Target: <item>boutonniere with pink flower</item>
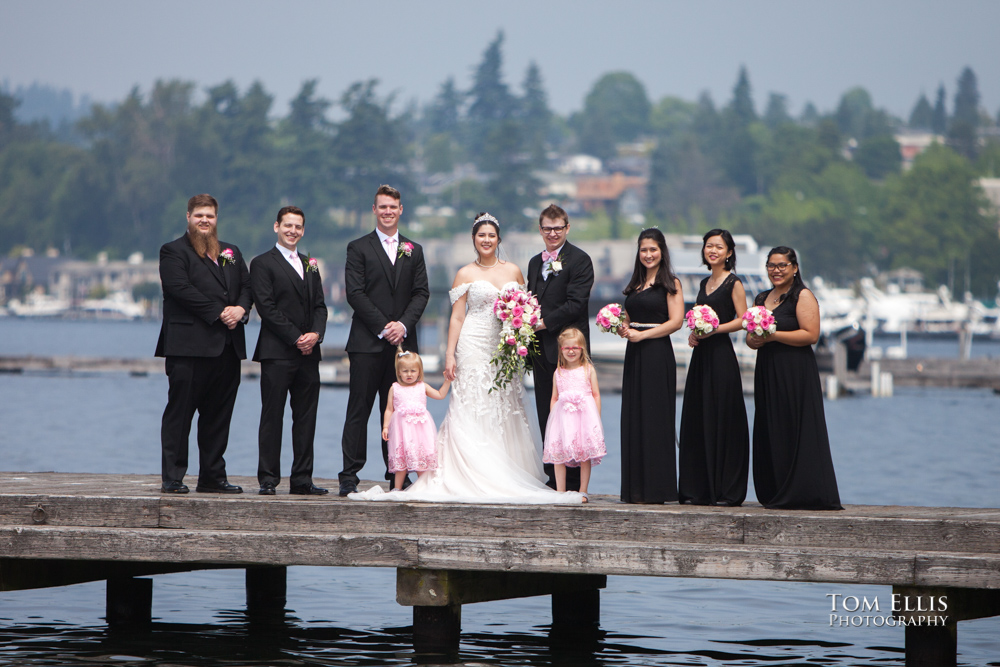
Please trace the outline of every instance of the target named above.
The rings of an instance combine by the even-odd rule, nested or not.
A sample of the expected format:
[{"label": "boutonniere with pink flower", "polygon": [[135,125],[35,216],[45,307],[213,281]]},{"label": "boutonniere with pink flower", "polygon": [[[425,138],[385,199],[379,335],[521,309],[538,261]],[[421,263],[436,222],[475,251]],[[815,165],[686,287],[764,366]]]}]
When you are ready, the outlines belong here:
[{"label": "boutonniere with pink flower", "polygon": [[235,254],[231,248],[227,248],[220,252],[218,257],[220,265],[224,266],[230,263],[235,263]]},{"label": "boutonniere with pink flower", "polygon": [[305,272],[319,272],[319,267],[318,260],[309,256],[305,262]]},{"label": "boutonniere with pink flower", "polygon": [[413,251],[414,245],[410,242],[403,242],[399,244],[397,254],[397,259],[398,259],[404,256],[409,257],[411,256]]}]

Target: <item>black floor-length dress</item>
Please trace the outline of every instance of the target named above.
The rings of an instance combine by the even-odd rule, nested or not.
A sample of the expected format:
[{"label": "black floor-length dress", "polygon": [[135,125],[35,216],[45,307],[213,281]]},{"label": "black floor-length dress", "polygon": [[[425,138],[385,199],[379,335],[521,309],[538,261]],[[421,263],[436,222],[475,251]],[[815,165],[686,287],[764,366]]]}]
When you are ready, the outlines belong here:
[{"label": "black floor-length dress", "polygon": [[[693,350],[686,377],[679,441],[679,501],[702,505],[723,504],[738,507],[746,498],[749,471],[749,429],[738,360],[729,334],[717,334],[701,340]],[[702,281],[696,304],[710,306],[716,313],[721,324],[731,322],[737,315],[732,296],[733,289],[739,278],[731,273],[710,295],[706,293],[707,278]]]},{"label": "black floor-length dress", "polygon": [[[753,476],[757,499],[766,507],[776,509],[842,510],[832,459],[823,405],[823,397],[816,360],[811,346],[797,347],[771,341],[758,349],[755,376],[755,415],[753,431]],[[778,331],[793,331],[800,328],[796,315],[797,294],[790,295],[773,310]],[[769,291],[757,295],[755,305],[763,305]]]},{"label": "black floor-length dress", "polygon": [[[676,366],[670,338],[666,336],[637,342],[628,342],[625,356],[622,389],[621,430],[622,482],[621,499],[628,503],[660,503],[677,500],[675,448]],[[669,319],[666,288],[654,286],[645,290],[628,294],[624,305],[631,322],[641,324],[661,324]]]}]

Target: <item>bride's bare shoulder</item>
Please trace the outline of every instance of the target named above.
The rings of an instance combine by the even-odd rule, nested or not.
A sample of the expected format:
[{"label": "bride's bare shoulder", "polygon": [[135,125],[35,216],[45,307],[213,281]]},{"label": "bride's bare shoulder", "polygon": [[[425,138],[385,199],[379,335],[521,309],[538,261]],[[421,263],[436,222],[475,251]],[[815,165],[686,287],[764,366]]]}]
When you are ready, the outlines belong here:
[{"label": "bride's bare shoulder", "polygon": [[474,264],[470,263],[462,267],[457,271],[453,284],[453,288],[457,287],[465,283],[470,283],[475,280],[474,271]]}]

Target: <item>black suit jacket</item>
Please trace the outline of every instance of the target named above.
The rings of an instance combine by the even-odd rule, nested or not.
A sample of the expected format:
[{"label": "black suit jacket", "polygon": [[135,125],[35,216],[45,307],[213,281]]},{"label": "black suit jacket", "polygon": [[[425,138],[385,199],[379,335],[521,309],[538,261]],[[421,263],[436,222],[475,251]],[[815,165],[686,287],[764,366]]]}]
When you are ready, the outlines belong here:
[{"label": "black suit jacket", "polygon": [[299,257],[303,264],[304,279],[299,277],[295,270],[275,247],[252,260],[250,276],[254,303],[263,322],[253,357],[254,361],[278,359],[294,359],[303,356],[295,345],[300,336],[306,333],[317,333],[320,339],[309,356],[317,361],[321,360],[319,343],[322,343],[325,334],[327,315],[320,272],[305,270],[308,258],[299,253]]},{"label": "black suit jacket", "polygon": [[528,288],[538,299],[546,328],[539,332],[539,342],[546,359],[553,366],[558,360],[558,335],[565,327],[574,326],[582,331],[589,350],[589,299],[594,280],[593,260],[582,250],[566,241],[560,253],[562,269],[558,274],[550,273],[548,280],[542,280],[542,259],[541,252],[530,259],[528,267]]},{"label": "black suit jacket", "polygon": [[235,259],[217,267],[210,259],[199,257],[186,235],[161,246],[159,268],[163,294],[163,319],[155,356],[171,356],[215,357],[221,355],[229,338],[240,359],[246,359],[244,324],[246,318],[231,331],[218,318],[226,306],[242,306],[248,316],[252,306],[250,278],[247,266],[238,248],[233,245],[220,242],[221,250],[231,249]]},{"label": "black suit jacket", "polygon": [[[394,265],[390,260],[376,232],[366,235],[348,244],[345,271],[346,298],[354,312],[346,349],[347,353],[379,353],[389,346],[388,342],[378,337],[389,322],[399,321],[406,327],[407,335],[403,342],[403,348],[418,352],[417,323],[425,308],[429,297],[428,281],[422,247],[414,242],[411,256],[399,256]],[[399,245],[412,242],[399,234]]]}]

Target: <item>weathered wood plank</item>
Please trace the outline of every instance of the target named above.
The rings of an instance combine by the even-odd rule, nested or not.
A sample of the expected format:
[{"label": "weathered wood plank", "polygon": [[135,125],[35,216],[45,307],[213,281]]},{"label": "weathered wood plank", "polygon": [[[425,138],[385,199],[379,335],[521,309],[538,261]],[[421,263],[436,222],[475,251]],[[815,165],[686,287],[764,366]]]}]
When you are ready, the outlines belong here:
[{"label": "weathered wood plank", "polygon": [[277,538],[271,533],[236,531],[177,531],[158,529],[119,529],[40,527],[0,527],[0,555],[7,558],[35,558],[242,565],[309,565],[407,567],[416,566],[417,545],[415,538],[361,535],[289,534]]},{"label": "weathered wood plank", "polygon": [[479,602],[601,589],[606,587],[606,576],[556,573],[491,572],[456,570],[425,570],[398,568],[396,602],[405,606],[440,606],[459,605]]},{"label": "weathered wood plank", "polygon": [[946,551],[1000,553],[1000,521],[937,518],[854,516],[829,512],[818,515],[792,516],[786,514],[766,516],[748,515],[744,517],[745,543],[751,545],[825,546],[848,546],[861,549]]},{"label": "weathered wood plank", "polygon": [[419,567],[434,569],[478,569],[499,571],[546,572],[571,572],[595,574],[826,582],[837,583],[914,584],[914,561],[912,554],[887,552],[858,553],[852,550],[802,548],[782,549],[759,547],[709,547],[682,544],[652,545],[633,543],[611,545],[552,540],[517,541],[513,540],[420,538]]},{"label": "weathered wood plank", "polygon": [[12,495],[0,495],[0,525],[34,525],[124,527],[158,527],[160,519],[159,499],[150,497],[108,496]]}]

